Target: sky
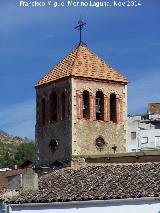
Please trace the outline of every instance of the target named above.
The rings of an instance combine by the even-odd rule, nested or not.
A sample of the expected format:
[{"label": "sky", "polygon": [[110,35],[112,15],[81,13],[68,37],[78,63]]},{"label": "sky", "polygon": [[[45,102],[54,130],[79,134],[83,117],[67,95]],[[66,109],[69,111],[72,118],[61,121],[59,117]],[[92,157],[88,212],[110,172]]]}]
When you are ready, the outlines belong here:
[{"label": "sky", "polygon": [[[74,1],[58,0],[58,4],[65,6],[54,7],[55,0],[44,0],[40,1],[28,0],[24,1],[16,0],[0,0],[0,95],[1,99],[0,104],[0,129],[1,129],[13,135],[34,139],[35,125],[35,91],[34,87],[35,83],[69,53],[73,50],[79,41],[79,32],[75,30],[80,16],[86,23],[83,32],[82,39],[92,51],[102,58],[115,69],[129,79],[128,90],[128,114],[135,114],[146,113],[148,102],[160,102],[160,29],[159,25],[160,21],[160,0],[123,1],[99,1],[102,3],[107,2],[110,6],[92,7],[94,1],[84,0],[78,3],[91,2],[90,6],[71,6]],[[34,6],[36,1],[46,6]],[[128,6],[132,3],[135,6]],[[23,6],[27,4],[30,6]],[[48,2],[51,3],[50,7]]]}]

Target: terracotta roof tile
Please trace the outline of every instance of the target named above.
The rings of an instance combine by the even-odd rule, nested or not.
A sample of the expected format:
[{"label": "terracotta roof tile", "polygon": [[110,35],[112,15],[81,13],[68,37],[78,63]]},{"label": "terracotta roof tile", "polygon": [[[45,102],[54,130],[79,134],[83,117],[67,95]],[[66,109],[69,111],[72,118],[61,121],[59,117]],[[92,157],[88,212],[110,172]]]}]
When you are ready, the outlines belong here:
[{"label": "terracotta roof tile", "polygon": [[87,48],[87,47],[80,45],[67,56],[60,62],[46,75],[40,80],[39,80],[35,86],[36,87],[49,83],[61,78],[70,76],[81,77],[85,77],[94,78],[98,79],[115,81],[122,82],[127,84],[128,80],[119,73],[112,68],[111,66],[106,63]]},{"label": "terracotta roof tile", "polygon": [[153,197],[160,197],[160,162],[156,163],[144,163],[122,164],[113,164],[103,165],[101,164],[93,166],[82,167],[74,169],[74,168],[61,169],[57,170],[52,173],[42,176],[39,180],[39,191],[33,192],[21,192],[19,196],[14,198],[11,202],[16,203],[50,202],[59,201],[92,200],[123,199],[128,198]]},{"label": "terracotta roof tile", "polygon": [[160,103],[149,103],[148,105],[148,109],[147,110],[149,114],[160,113]]}]

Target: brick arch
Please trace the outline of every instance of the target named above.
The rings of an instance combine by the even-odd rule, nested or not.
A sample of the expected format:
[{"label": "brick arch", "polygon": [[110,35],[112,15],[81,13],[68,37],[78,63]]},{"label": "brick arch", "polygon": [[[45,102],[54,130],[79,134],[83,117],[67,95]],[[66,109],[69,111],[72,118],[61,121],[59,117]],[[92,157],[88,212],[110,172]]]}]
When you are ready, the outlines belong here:
[{"label": "brick arch", "polygon": [[108,93],[108,97],[110,97],[110,94],[115,94],[117,99],[118,98],[120,97],[119,93],[115,90],[110,90]]},{"label": "brick arch", "polygon": [[96,99],[96,106],[95,104],[96,112],[96,120],[104,120],[104,95],[103,91],[99,90],[96,91],[96,97],[95,95]]},{"label": "brick arch", "polygon": [[117,91],[113,90],[111,90],[109,94],[109,120],[115,123],[117,123],[121,122],[123,116],[122,115],[122,96],[120,95],[119,94]]},{"label": "brick arch", "polygon": [[94,89],[93,93],[92,94],[92,99],[91,112],[91,116],[92,120],[96,120],[96,93],[98,92],[102,92],[104,96],[103,105],[103,119],[101,120],[105,121],[109,121],[109,117],[108,115],[109,111],[108,106],[109,94],[107,90],[102,87],[100,88],[98,88]]},{"label": "brick arch", "polygon": [[117,121],[117,101],[116,94],[115,93],[111,93],[110,96],[110,121],[114,122],[115,124]]},{"label": "brick arch", "polygon": [[90,87],[84,86],[79,90],[79,94],[80,92],[82,95],[83,91],[88,91],[91,95],[93,92],[93,91]]},{"label": "brick arch", "polygon": [[[92,119],[93,115],[93,92],[89,87],[85,86],[84,85],[81,89],[76,91],[76,102],[77,114],[77,118],[80,119],[84,118],[91,119]],[[87,111],[89,112],[85,113],[83,109],[84,108],[83,97],[84,99],[83,95],[85,91],[88,92],[88,97],[89,95],[88,100],[89,98],[88,103],[88,107]]]},{"label": "brick arch", "polygon": [[88,90],[84,90],[82,94],[82,98],[83,110],[83,118],[89,119],[90,117],[90,94]]},{"label": "brick arch", "polygon": [[103,88],[97,88],[97,90],[96,88],[94,92],[95,94],[99,91],[102,92],[106,97],[107,93],[105,89]]}]

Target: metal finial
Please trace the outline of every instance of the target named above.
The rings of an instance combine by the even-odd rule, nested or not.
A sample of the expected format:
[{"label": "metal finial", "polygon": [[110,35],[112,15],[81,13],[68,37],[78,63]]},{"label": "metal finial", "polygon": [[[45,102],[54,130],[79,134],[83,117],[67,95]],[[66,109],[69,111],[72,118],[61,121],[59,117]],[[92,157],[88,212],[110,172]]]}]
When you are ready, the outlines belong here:
[{"label": "metal finial", "polygon": [[85,25],[87,24],[80,19],[78,22],[78,26],[75,27],[76,30],[77,28],[80,33],[80,39],[79,46],[82,42],[82,30],[84,25]]}]

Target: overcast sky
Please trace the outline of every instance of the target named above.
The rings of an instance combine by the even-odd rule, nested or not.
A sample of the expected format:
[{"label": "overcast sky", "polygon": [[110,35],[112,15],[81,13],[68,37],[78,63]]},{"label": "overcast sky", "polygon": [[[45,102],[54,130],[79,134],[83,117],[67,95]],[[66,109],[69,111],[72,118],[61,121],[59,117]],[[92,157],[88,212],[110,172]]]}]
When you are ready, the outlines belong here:
[{"label": "overcast sky", "polygon": [[[1,79],[0,90],[0,129],[12,134],[30,138],[34,138],[35,112],[35,94],[34,83],[38,80],[71,51],[78,42],[79,34],[74,28],[77,24],[80,15],[87,24],[83,32],[83,40],[91,50],[101,57],[114,68],[129,79],[128,96],[128,114],[146,113],[147,102],[160,102],[160,29],[159,25],[160,21],[160,0],[144,0],[138,1],[142,6],[127,7],[113,6],[113,0],[110,0],[110,7],[67,7],[67,0],[64,1],[64,7],[55,7],[47,5],[48,0],[42,0],[47,6],[41,7],[35,7],[30,5],[29,7],[22,7],[19,0],[0,0],[0,74]],[[114,1],[122,3],[126,1]],[[27,1],[25,2],[34,2],[33,0]],[[63,1],[58,0],[59,3]]]}]

